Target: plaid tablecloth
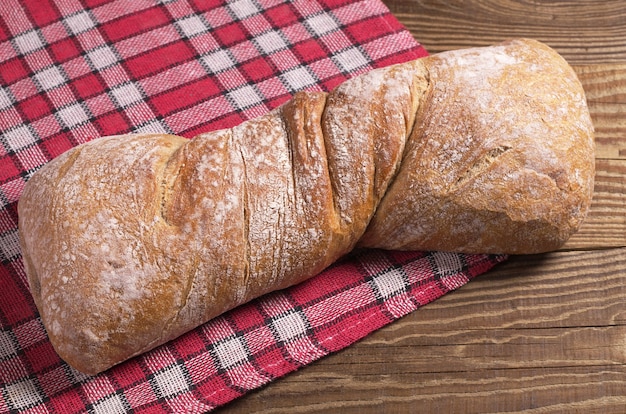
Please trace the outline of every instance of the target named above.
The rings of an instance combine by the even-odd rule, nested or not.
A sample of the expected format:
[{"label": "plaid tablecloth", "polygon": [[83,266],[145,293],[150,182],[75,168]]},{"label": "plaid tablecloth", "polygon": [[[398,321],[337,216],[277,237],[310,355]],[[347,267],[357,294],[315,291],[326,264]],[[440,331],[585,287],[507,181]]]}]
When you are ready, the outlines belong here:
[{"label": "plaid tablecloth", "polygon": [[350,344],[381,327],[456,288],[505,259],[501,256],[416,252],[361,251],[351,255],[318,276],[298,286],[263,297],[215,319],[176,340],[91,378],[68,367],[53,351],[28,290],[18,245],[17,203],[25,182],[43,164],[75,145],[101,136],[131,132],[168,132],[190,137],[202,132],[232,126],[270,111],[300,89],[328,90],[352,76],[374,68],[425,56],[425,51],[378,0],[238,0],[224,3],[217,0],[2,0],[0,8],[0,412],[73,413],[88,411],[96,413],[203,412],[214,408]]}]

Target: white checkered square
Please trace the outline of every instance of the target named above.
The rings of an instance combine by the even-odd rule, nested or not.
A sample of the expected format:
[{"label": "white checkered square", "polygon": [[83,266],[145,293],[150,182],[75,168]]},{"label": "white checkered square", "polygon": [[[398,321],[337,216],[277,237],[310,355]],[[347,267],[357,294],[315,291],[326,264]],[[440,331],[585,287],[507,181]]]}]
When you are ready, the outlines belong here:
[{"label": "white checkered square", "polygon": [[443,252],[433,252],[432,257],[434,261],[439,274],[444,275],[455,274],[463,269],[463,264],[460,258],[457,254]]},{"label": "white checkered square", "polygon": [[286,83],[291,91],[296,91],[304,89],[317,83],[315,78],[308,72],[306,68],[302,67],[297,67],[286,72],[280,75],[281,79]]},{"label": "white checkered square", "polygon": [[1,89],[0,87],[0,110],[2,110],[10,107],[14,104],[8,90],[2,87]]},{"label": "white checkered square", "polygon": [[18,127],[5,132],[2,135],[8,148],[16,152],[28,146],[33,144],[37,139],[33,133],[30,128],[25,125],[22,125]]},{"label": "white checkered square", "polygon": [[262,97],[258,94],[252,86],[247,85],[232,91],[227,94],[227,96],[235,105],[238,109],[242,109],[250,107],[258,104],[263,101]]},{"label": "white checkered square", "polygon": [[[0,331],[0,359],[4,359],[17,354],[18,348],[16,344],[16,340],[11,332],[12,331]],[[4,244],[4,240],[0,240],[0,246],[5,248]],[[5,261],[4,257],[2,260]],[[17,231],[14,232],[17,233]]]},{"label": "white checkered square", "polygon": [[402,275],[400,271],[396,269],[393,269],[382,274],[373,277],[373,282],[378,292],[382,298],[388,298],[397,294],[405,291],[406,287]]},{"label": "white checkered square", "polygon": [[152,120],[136,128],[135,128],[134,132],[143,134],[156,133],[168,133],[168,129],[165,124],[158,120]]},{"label": "white checkered square", "polygon": [[238,0],[228,5],[229,8],[236,17],[241,20],[245,18],[259,13],[260,11],[254,3],[253,1],[249,0]]},{"label": "white checkered square", "polygon": [[75,103],[57,111],[57,115],[60,120],[66,127],[71,128],[84,123],[89,120],[89,116],[84,109],[81,104]]},{"label": "white checkered square", "polygon": [[232,67],[236,64],[231,57],[226,51],[222,50],[218,50],[218,51],[208,54],[202,57],[202,61],[208,68],[211,72],[216,73]]},{"label": "white checkered square", "polygon": [[25,379],[5,387],[4,392],[5,397],[10,408],[17,411],[24,410],[43,402],[43,398],[32,379]]},{"label": "white checkered square", "polygon": [[215,346],[215,352],[221,367],[227,369],[249,359],[244,345],[242,342],[242,338],[238,337],[234,337],[232,338],[220,343]]},{"label": "white checkered square", "polygon": [[319,14],[308,18],[304,21],[305,25],[309,28],[312,33],[317,36],[322,36],[330,32],[338,30],[340,26],[332,17],[327,14]]},{"label": "white checkered square", "polygon": [[124,414],[128,412],[127,408],[126,408],[121,396],[117,394],[112,394],[104,399],[93,404],[92,412],[96,414]]},{"label": "white checkered square", "polygon": [[23,54],[27,54],[36,50],[40,49],[44,46],[44,42],[38,30],[31,30],[27,32],[17,36],[13,39],[16,47],[19,53]]},{"label": "white checkered square", "polygon": [[178,20],[177,19],[176,24],[182,33],[187,37],[191,37],[208,32],[209,29],[200,16],[192,15]]},{"label": "white checkered square", "polygon": [[300,337],[306,334],[307,330],[307,326],[306,322],[301,314],[297,312],[290,312],[273,320],[272,324],[279,340],[283,342],[286,342],[294,338]]},{"label": "white checkered square", "polygon": [[113,50],[108,46],[104,45],[93,50],[87,53],[87,57],[92,66],[97,70],[101,70],[111,66],[118,63],[118,58]]},{"label": "white checkered square", "polygon": [[275,31],[271,31],[256,37],[253,41],[257,44],[261,52],[265,54],[269,54],[274,52],[280,50],[287,48],[287,44],[280,35],[280,34]]},{"label": "white checkered square", "polygon": [[350,72],[354,70],[365,66],[369,64],[369,61],[357,47],[351,47],[335,55],[333,59],[343,71]]},{"label": "white checkered square", "polygon": [[[3,262],[7,262],[19,256],[20,252],[19,236],[17,229],[6,232],[6,233],[0,236],[0,260]],[[0,349],[0,357],[3,353],[3,350],[5,342],[0,334],[0,346],[3,349]]]},{"label": "white checkered square", "polygon": [[157,389],[157,394],[162,398],[167,398],[184,392],[189,390],[189,385],[185,374],[180,366],[174,365],[154,375],[154,383]]},{"label": "white checkered square", "polygon": [[66,83],[66,79],[59,66],[51,66],[35,74],[35,78],[41,88],[45,91],[47,91]]},{"label": "white checkered square", "polygon": [[76,35],[80,33],[85,32],[93,28],[97,25],[95,21],[87,11],[82,11],[78,13],[71,16],[69,16],[64,19],[66,25],[72,33]]},{"label": "white checkered square", "polygon": [[111,90],[111,94],[118,105],[122,107],[126,107],[143,101],[143,95],[136,85],[132,83],[128,83],[116,87]]}]

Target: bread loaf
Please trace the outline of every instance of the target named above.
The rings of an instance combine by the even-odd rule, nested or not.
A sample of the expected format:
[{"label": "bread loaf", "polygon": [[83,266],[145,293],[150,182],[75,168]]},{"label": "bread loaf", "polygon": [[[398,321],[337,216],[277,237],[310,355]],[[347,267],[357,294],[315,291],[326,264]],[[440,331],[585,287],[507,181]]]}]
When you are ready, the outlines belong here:
[{"label": "bread loaf", "polygon": [[32,175],[19,202],[19,226],[24,262],[32,294],[54,347],[63,359],[79,370],[92,375],[172,339],[227,310],[270,291],[291,286],[317,274],[356,246],[387,249],[420,249],[489,253],[535,253],[557,249],[576,231],[588,211],[593,189],[594,167],[593,130],[582,87],[568,64],[549,47],[532,40],[516,40],[490,47],[454,51],[372,71],[348,81],[330,93],[303,92],[270,113],[230,129],[206,133],[189,140],[173,135],[129,135],[100,138],[66,152]]}]

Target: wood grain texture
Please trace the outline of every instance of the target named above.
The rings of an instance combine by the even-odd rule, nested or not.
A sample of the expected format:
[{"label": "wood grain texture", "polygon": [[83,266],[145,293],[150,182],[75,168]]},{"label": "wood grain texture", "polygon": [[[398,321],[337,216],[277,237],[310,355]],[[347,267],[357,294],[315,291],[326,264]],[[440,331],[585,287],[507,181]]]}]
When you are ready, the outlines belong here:
[{"label": "wood grain texture", "polygon": [[573,66],[583,85],[594,124],[596,135],[597,152],[596,157],[602,159],[626,159],[626,64],[612,64],[608,65],[585,65]]},{"label": "wood grain texture", "polygon": [[360,342],[227,405],[220,413],[499,413],[504,412],[545,413],[626,413],[626,217],[626,8],[626,0],[576,0],[540,1],[531,0],[383,0],[396,16],[430,52],[493,44],[510,37],[531,37],[551,45],[573,65],[584,87],[596,130],[596,182],[593,202],[588,219],[562,250],[550,254],[514,257],[462,288],[370,335]]},{"label": "wood grain texture", "polygon": [[626,2],[619,0],[544,1],[527,0],[389,0],[385,2],[396,16],[431,53],[458,48],[493,44],[508,38],[519,37],[531,37],[549,44],[573,64],[622,63],[626,48]]},{"label": "wood grain texture", "polygon": [[596,134],[596,172],[594,196],[590,213],[578,233],[573,236],[564,247],[564,249],[593,249],[626,246],[626,73],[626,64],[607,64],[603,65],[583,65],[574,67],[585,91]]},{"label": "wood grain texture", "polygon": [[478,413],[531,410],[543,412],[619,413],[626,405],[626,248],[584,252],[563,252],[525,257],[515,257],[457,291],[374,333],[362,341],[226,406],[223,412],[292,413],[302,412],[313,413],[331,412],[354,413],[405,412],[420,413],[447,412]]},{"label": "wood grain texture", "polygon": [[626,1],[505,1],[493,0],[485,1],[387,0],[386,4],[397,17],[431,53],[460,48],[489,45],[511,37],[531,37],[545,42],[562,54],[574,68],[584,87],[596,132],[596,152],[597,164],[596,187],[593,204],[588,218],[578,233],[564,246],[562,250],[626,247],[626,168],[626,95]]},{"label": "wood grain texture", "polygon": [[[595,249],[617,247],[626,247],[626,160],[618,159],[609,159],[597,158],[596,163],[596,172],[593,197],[590,212],[578,232],[571,237],[561,250],[568,250]],[[622,139],[621,145],[626,144],[626,139]]]}]

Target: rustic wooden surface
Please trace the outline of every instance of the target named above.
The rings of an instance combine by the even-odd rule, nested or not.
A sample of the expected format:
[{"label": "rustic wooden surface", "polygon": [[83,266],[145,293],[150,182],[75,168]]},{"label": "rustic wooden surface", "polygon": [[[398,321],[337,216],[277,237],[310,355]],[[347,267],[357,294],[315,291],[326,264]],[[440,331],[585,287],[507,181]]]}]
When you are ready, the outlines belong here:
[{"label": "rustic wooden surface", "polygon": [[594,200],[590,216],[578,234],[558,253],[514,258],[455,292],[378,331],[362,341],[225,406],[220,413],[490,413],[507,412],[626,413],[626,0],[579,0],[543,1],[527,0],[384,0],[388,7],[430,53],[459,48],[492,44],[511,37],[531,37],[545,42],[561,53],[574,67],[584,85],[596,128],[597,144],[597,174]]}]

